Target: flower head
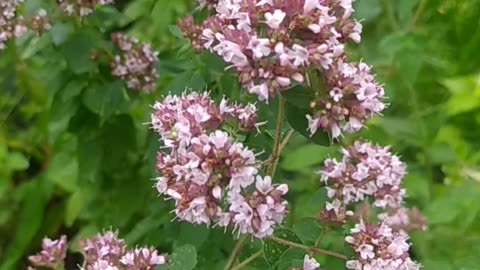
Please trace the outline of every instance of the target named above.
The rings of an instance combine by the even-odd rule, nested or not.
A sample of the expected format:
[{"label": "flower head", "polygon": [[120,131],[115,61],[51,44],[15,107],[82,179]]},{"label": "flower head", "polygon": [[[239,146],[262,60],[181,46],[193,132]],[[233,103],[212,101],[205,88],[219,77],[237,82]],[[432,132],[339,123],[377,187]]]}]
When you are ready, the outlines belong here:
[{"label": "flower head", "polygon": [[357,141],[351,146],[343,150],[343,157],[341,161],[333,159],[327,159],[324,164],[324,168],[320,171],[321,179],[327,186],[328,195],[334,202],[334,210],[338,213],[341,207],[349,205],[363,200],[367,197],[372,197],[374,206],[384,209],[391,207],[395,208],[401,206],[406,193],[404,188],[402,188],[402,180],[406,170],[405,164],[400,161],[399,157],[391,153],[389,147],[382,147],[373,145],[367,142],[363,142]]},{"label": "flower head", "polygon": [[153,51],[150,44],[140,43],[137,39],[118,33],[112,34],[112,39],[122,53],[119,55],[115,55],[111,64],[112,68],[112,74],[126,81],[129,88],[132,89],[147,92],[155,89],[158,76],[156,67],[158,52]]},{"label": "flower head", "polygon": [[269,175],[263,178],[258,175],[260,162],[256,160],[257,155],[243,144],[234,140],[229,134],[221,129],[225,124],[232,124],[241,130],[249,130],[259,125],[256,121],[256,107],[252,104],[244,105],[233,103],[223,98],[218,106],[206,93],[193,92],[179,96],[169,96],[154,105],[155,111],[152,115],[152,127],[159,133],[167,151],[160,151],[157,156],[157,169],[163,175],[157,178],[156,187],[159,193],[175,201],[175,213],[177,218],[191,223],[231,227],[240,234],[251,234],[260,238],[272,234],[274,226],[281,223],[286,212],[286,201],[281,198],[289,190],[286,185],[273,185]]},{"label": "flower head", "polygon": [[67,238],[63,235],[60,239],[54,240],[48,238],[44,238],[42,242],[42,250],[38,254],[29,257],[30,262],[35,266],[38,267],[56,268],[60,265],[63,265],[63,262],[66,257],[67,249]]},{"label": "flower head", "polygon": [[408,242],[408,236],[404,233],[391,231],[393,230],[384,223],[378,224],[367,224],[362,221],[349,231],[351,235],[346,237],[345,240],[353,249],[357,257],[346,262],[347,269],[358,270],[368,269],[377,270],[387,269],[410,270],[418,270],[421,266],[412,260],[408,253],[410,246]]}]

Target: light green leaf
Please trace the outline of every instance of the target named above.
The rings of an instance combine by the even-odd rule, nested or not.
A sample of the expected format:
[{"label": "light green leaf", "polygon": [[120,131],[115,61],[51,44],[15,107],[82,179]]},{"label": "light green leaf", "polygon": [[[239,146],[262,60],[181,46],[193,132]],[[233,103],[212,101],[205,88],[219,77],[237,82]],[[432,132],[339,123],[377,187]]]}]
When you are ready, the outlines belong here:
[{"label": "light green leaf", "polygon": [[28,168],[29,166],[29,162],[28,160],[22,153],[18,152],[8,153],[5,163],[5,167],[10,169],[13,170],[24,170]]},{"label": "light green leaf", "polygon": [[320,164],[321,162],[325,160],[328,156],[337,152],[337,147],[326,147],[318,145],[305,145],[294,150],[287,155],[285,157],[282,161],[281,165],[283,169],[291,171],[298,171],[302,169],[311,167],[311,166]]},{"label": "light green leaf", "polygon": [[52,40],[54,44],[58,46],[59,45],[63,44],[69,37],[72,34],[73,30],[73,26],[69,23],[56,23],[51,27],[50,32],[52,36]]},{"label": "light green leaf", "polygon": [[66,207],[65,218],[65,224],[68,226],[72,226],[75,221],[86,204],[87,202],[88,197],[88,193],[81,189],[78,189],[76,192],[71,195],[67,201]]}]

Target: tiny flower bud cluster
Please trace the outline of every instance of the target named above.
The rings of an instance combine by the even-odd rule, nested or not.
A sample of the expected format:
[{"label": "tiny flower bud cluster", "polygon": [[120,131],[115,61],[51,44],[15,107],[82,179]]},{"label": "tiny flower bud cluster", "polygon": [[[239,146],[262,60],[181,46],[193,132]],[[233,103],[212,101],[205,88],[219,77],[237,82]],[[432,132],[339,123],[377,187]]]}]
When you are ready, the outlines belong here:
[{"label": "tiny flower bud cluster", "polygon": [[66,236],[61,236],[61,238],[56,240],[52,240],[48,238],[44,238],[42,242],[42,250],[37,254],[29,257],[30,262],[36,267],[43,267],[47,268],[56,269],[61,265],[62,265],[66,257],[67,247],[67,240]]},{"label": "tiny flower bud cluster", "polygon": [[[84,267],[80,270],[154,270],[160,265],[164,265],[167,259],[165,255],[159,255],[157,249],[143,247],[141,248],[129,249],[124,240],[118,238],[118,232],[108,231],[102,234],[84,240],[80,240],[80,246],[83,251],[84,259]],[[42,251],[37,255],[28,257],[35,267],[42,267],[50,269],[64,269],[58,267],[64,264],[67,248],[67,240],[64,235],[58,240],[52,240],[45,238],[42,245]]]},{"label": "tiny flower bud cluster", "polygon": [[115,55],[111,63],[112,71],[112,75],[125,80],[129,88],[145,92],[154,90],[156,86],[156,82],[158,78],[156,65],[158,61],[158,51],[153,51],[150,44],[140,43],[137,39],[118,33],[114,33],[112,36],[112,40],[116,46],[120,49],[122,55]]},{"label": "tiny flower bud cluster", "polygon": [[346,207],[353,203],[359,202],[365,200],[367,196],[374,199],[373,205],[382,209],[391,208],[395,208],[401,206],[406,193],[401,184],[406,171],[406,167],[397,156],[390,153],[389,147],[382,147],[373,145],[367,142],[356,141],[353,145],[343,150],[343,158],[340,162],[334,159],[327,159],[324,164],[324,168],[320,171],[321,179],[327,186],[328,196],[333,201],[326,204],[327,211],[332,209],[338,214],[343,207]]},{"label": "tiny flower bud cluster", "polygon": [[407,241],[409,236],[402,232],[394,232],[389,226],[384,223],[378,224],[365,224],[361,219],[360,223],[350,230],[351,235],[346,237],[345,241],[350,244],[357,255],[356,259],[347,261],[346,265],[347,269],[358,270],[362,270],[366,269],[377,270],[391,269],[400,270],[416,270],[420,269],[420,265],[412,261],[408,253],[410,245]]},{"label": "tiny flower bud cluster", "polygon": [[84,270],[111,269],[112,270],[127,270],[134,269],[151,270],[156,269],[158,265],[165,264],[167,258],[163,255],[159,255],[157,249],[144,247],[142,248],[128,249],[123,239],[118,239],[118,232],[107,231],[106,233],[98,235],[80,242],[80,246],[84,250],[85,256],[86,266]]},{"label": "tiny flower bud cluster", "polygon": [[[258,175],[258,163],[255,153],[241,143],[236,141],[220,128],[225,125],[234,124],[241,130],[248,131],[258,126],[255,106],[251,104],[243,105],[235,104],[223,99],[218,106],[206,93],[193,92],[179,96],[167,96],[163,102],[154,104],[155,111],[152,115],[152,126],[164,142],[166,151],[159,151],[157,158],[157,168],[163,176],[157,178],[157,189],[160,193],[174,200],[176,205],[174,212],[179,219],[196,224],[216,225],[224,227],[231,226],[240,234],[252,234],[260,238],[272,234],[274,225],[281,223],[286,212],[286,201],[281,197],[289,191],[286,185],[273,186],[269,175],[263,178]],[[256,190],[251,188],[255,182]]]},{"label": "tiny flower bud cluster", "polygon": [[22,17],[16,17],[17,8],[24,0],[4,0],[0,2],[0,50],[3,50],[7,41],[14,37],[19,37],[26,33],[29,28],[36,32],[36,33],[40,35],[51,27],[49,19],[45,10],[40,10],[37,14],[27,20]]},{"label": "tiny flower bud cluster", "polygon": [[112,0],[58,0],[58,1],[63,9],[68,15],[73,16],[80,16],[82,17],[90,15],[94,10],[96,6],[99,6],[112,4],[115,2]]},{"label": "tiny flower bud cluster", "polygon": [[390,209],[385,213],[378,214],[378,218],[394,230],[397,231],[407,232],[414,231],[425,231],[427,228],[426,222],[426,218],[422,214],[417,208],[412,208],[400,207],[396,209]]}]

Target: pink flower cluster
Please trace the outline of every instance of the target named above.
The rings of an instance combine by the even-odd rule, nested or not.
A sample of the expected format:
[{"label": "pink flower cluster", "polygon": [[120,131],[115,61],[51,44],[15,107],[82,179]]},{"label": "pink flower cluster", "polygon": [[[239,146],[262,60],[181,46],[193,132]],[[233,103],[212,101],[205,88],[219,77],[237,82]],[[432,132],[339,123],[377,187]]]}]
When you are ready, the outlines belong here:
[{"label": "pink flower cluster", "polygon": [[[143,247],[141,248],[129,249],[124,240],[118,238],[118,232],[108,231],[103,234],[99,234],[91,238],[80,241],[80,246],[83,251],[84,259],[84,266],[79,269],[84,270],[154,270],[160,265],[165,264],[167,259],[166,255],[159,255],[157,249]],[[63,269],[64,262],[66,255],[68,245],[66,236],[63,236],[57,240],[44,239],[42,245],[42,251],[38,254],[34,256],[30,256],[29,259],[35,267],[39,267],[51,269]],[[29,269],[35,269],[30,267]]]},{"label": "pink flower cluster", "polygon": [[384,94],[384,89],[375,82],[374,77],[370,72],[370,67],[363,62],[357,63],[349,63],[338,60],[331,68],[325,71],[328,90],[328,93],[319,93],[310,104],[313,111],[313,115],[307,115],[308,123],[308,129],[311,135],[315,134],[319,128],[330,132],[333,138],[339,137],[342,131],[353,133],[358,131],[363,127],[363,123],[385,109],[386,105],[382,101]]},{"label": "pink flower cluster", "polygon": [[29,257],[30,262],[36,267],[43,267],[53,269],[57,269],[61,264],[62,266],[66,257],[67,247],[67,237],[62,235],[60,239],[54,240],[48,238],[44,238],[42,242],[42,250],[38,254]]},{"label": "pink flower cluster", "polygon": [[0,2],[0,50],[4,50],[6,42],[14,37],[19,37],[26,33],[29,28],[36,32],[36,33],[40,35],[51,27],[49,19],[45,10],[40,10],[37,14],[27,20],[22,17],[16,17],[17,9],[20,4],[23,3],[23,0],[4,0]]},{"label": "pink flower cluster", "polygon": [[344,49],[348,41],[360,42],[361,24],[350,17],[353,12],[352,0],[220,0],[218,1],[201,1],[202,5],[215,6],[215,12],[200,25],[195,25],[192,17],[187,17],[181,21],[180,26],[185,36],[190,39],[194,48],[198,50],[208,50],[218,55],[239,73],[239,80],[245,89],[258,96],[260,100],[266,101],[280,91],[284,91],[296,84],[311,84],[307,74],[310,70],[318,70],[327,80],[327,89],[314,89],[318,96],[311,102],[313,113],[307,116],[309,123],[309,130],[312,135],[320,128],[331,133],[334,138],[340,136],[341,131],[354,132],[360,129],[365,121],[386,108],[382,101],[385,91],[374,79],[369,67],[363,63],[349,63]]},{"label": "pink flower cluster", "polygon": [[61,6],[68,15],[77,15],[82,17],[92,14],[96,6],[99,6],[112,4],[115,2],[112,0],[58,0]]},{"label": "pink flower cluster", "polygon": [[373,199],[373,205],[383,209],[400,207],[406,194],[405,190],[401,184],[406,171],[406,165],[400,161],[399,157],[390,153],[389,147],[382,147],[373,145],[367,142],[356,141],[353,145],[343,150],[343,157],[341,161],[333,159],[327,159],[324,164],[324,168],[320,171],[321,179],[327,186],[328,196],[333,201],[326,204],[327,211],[333,209],[337,214],[341,208],[349,206],[350,204],[362,201],[369,197]]},{"label": "pink flower cluster", "polygon": [[126,81],[129,88],[141,91],[150,91],[155,89],[158,78],[156,65],[158,61],[158,51],[153,51],[150,44],[141,43],[136,39],[120,33],[114,33],[112,36],[112,40],[122,53],[121,55],[115,55],[111,63],[112,71],[112,75],[120,78]]},{"label": "pink flower cluster", "polygon": [[81,270],[97,270],[101,269],[116,270],[154,270],[160,265],[164,265],[167,259],[165,255],[159,255],[157,249],[142,247],[143,248],[128,249],[124,240],[118,238],[118,232],[108,231],[103,234],[98,234],[98,235],[88,239],[80,241],[80,245],[84,252],[85,258],[85,267]]},{"label": "pink flower cluster", "polygon": [[174,200],[176,205],[175,212],[177,218],[196,224],[216,225],[224,227],[231,226],[240,234],[252,234],[258,237],[264,237],[273,233],[273,227],[283,221],[287,203],[282,197],[288,192],[287,185],[272,185],[270,176],[259,177],[259,163],[254,152],[221,130],[226,125],[235,125],[238,129],[248,131],[258,126],[255,104],[241,105],[223,99],[218,106],[206,93],[191,92],[178,96],[167,96],[163,102],[155,104],[151,122],[154,129],[160,136],[165,145],[164,150],[159,152],[157,158],[157,168],[163,176],[157,178],[156,190]]},{"label": "pink flower cluster", "polygon": [[403,232],[395,232],[388,226],[384,223],[376,224],[366,224],[362,221],[350,230],[351,235],[346,237],[345,241],[350,244],[357,255],[357,259],[347,261],[347,269],[358,270],[362,270],[366,269],[377,270],[393,269],[398,270],[416,270],[420,269],[420,265],[411,260],[408,251],[411,245],[407,242],[409,237]]}]

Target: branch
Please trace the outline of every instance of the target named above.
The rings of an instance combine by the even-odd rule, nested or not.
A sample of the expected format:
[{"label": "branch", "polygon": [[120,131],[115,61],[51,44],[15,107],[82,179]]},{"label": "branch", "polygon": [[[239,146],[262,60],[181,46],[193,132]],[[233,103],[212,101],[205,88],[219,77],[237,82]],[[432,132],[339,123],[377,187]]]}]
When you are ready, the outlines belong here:
[{"label": "branch", "polygon": [[274,144],[272,152],[271,160],[271,164],[269,166],[267,171],[267,175],[271,176],[273,179],[274,173],[275,175],[276,167],[278,162],[281,149],[280,147],[283,127],[284,122],[285,106],[286,101],[284,97],[280,96],[279,98],[279,102],[277,119],[276,132]]},{"label": "branch", "polygon": [[225,266],[224,270],[228,270],[232,269],[233,265],[234,265],[236,260],[240,254],[241,251],[244,245],[247,238],[247,236],[246,235],[242,235],[238,240],[231,254],[226,266]]},{"label": "branch", "polygon": [[231,270],[239,270],[241,269],[259,257],[263,254],[263,250],[260,250],[249,257],[243,261]]},{"label": "branch", "polygon": [[280,244],[284,245],[303,250],[309,253],[314,253],[326,255],[338,258],[343,260],[347,260],[348,259],[345,255],[338,253],[318,248],[310,247],[297,243],[293,242],[280,238],[273,236],[271,236],[268,238]]}]

